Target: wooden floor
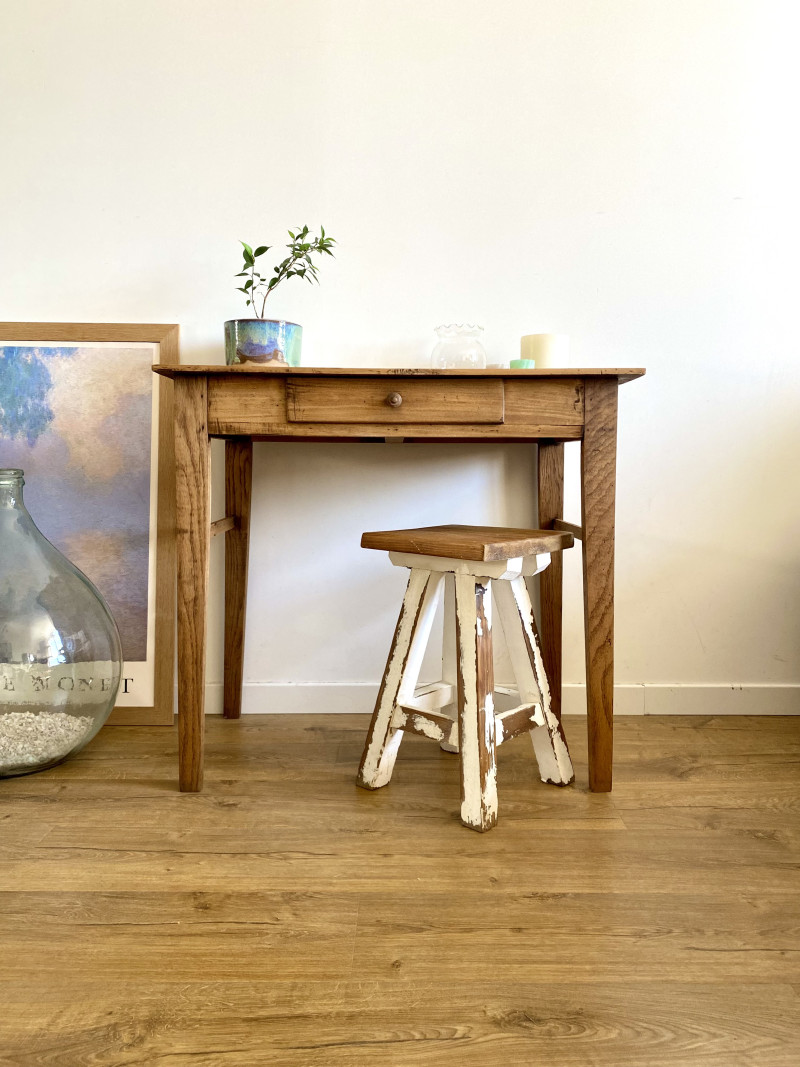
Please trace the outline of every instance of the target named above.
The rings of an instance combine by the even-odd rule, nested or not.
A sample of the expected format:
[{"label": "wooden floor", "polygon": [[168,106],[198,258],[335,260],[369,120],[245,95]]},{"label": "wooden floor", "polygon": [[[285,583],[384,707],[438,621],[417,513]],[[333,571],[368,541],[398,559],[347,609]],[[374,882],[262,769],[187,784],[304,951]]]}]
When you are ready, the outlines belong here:
[{"label": "wooden floor", "polygon": [[405,739],[391,786],[374,794],[352,784],[367,723],[365,717],[249,716],[240,722],[210,719],[206,792],[197,796],[176,792],[176,736],[169,728],[109,727],[74,761],[42,774],[0,782],[0,1067],[151,1067],[429,1067],[796,1067],[800,1062],[800,718],[619,718],[613,795],[588,793],[582,720],[565,720],[579,777],[575,786],[560,790],[537,782],[528,738],[519,738],[499,751],[500,822],[485,836],[460,826],[457,760],[420,738]]}]

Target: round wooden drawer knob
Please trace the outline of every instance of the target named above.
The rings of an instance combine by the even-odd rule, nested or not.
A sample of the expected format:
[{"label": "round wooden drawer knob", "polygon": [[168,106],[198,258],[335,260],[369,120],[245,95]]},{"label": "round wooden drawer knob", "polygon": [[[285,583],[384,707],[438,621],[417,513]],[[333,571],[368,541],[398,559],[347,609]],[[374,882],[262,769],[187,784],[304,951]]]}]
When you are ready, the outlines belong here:
[{"label": "round wooden drawer knob", "polygon": [[397,409],[402,404],[403,400],[402,396],[397,392],[391,392],[386,398],[386,404]]}]

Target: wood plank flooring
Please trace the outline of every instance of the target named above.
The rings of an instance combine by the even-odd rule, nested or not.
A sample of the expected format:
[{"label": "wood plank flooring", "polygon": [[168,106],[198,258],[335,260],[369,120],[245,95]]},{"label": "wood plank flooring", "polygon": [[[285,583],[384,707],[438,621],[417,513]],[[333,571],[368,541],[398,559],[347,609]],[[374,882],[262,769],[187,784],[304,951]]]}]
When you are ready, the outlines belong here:
[{"label": "wood plank flooring", "polygon": [[800,1062],[800,718],[618,718],[615,728],[615,785],[611,794],[588,793],[584,720],[566,719],[578,780],[566,790],[540,784],[528,738],[519,738],[498,750],[500,813],[497,828],[482,836],[460,826],[458,761],[422,738],[405,738],[390,787],[371,794],[353,786],[368,718],[318,715],[208,719],[205,792],[193,796],[176,791],[176,731],[161,727],[108,727],[76,760],[42,774],[0,782],[0,1067],[495,1067],[796,1067]]}]

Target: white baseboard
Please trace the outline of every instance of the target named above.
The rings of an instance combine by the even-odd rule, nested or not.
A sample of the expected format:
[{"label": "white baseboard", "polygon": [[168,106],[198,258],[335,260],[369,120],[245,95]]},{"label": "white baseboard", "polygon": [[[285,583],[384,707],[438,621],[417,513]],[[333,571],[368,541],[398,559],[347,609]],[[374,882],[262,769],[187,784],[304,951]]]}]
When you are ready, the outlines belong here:
[{"label": "white baseboard", "polygon": [[[696,685],[643,683],[615,685],[615,713],[619,715],[800,715],[800,684],[772,685]],[[338,683],[245,683],[243,691],[243,713],[334,713],[371,713],[378,690],[378,682]],[[585,714],[585,685],[566,683],[563,694],[563,713],[568,714]],[[209,683],[206,688],[206,705],[208,714],[222,714],[222,683]]]},{"label": "white baseboard", "polygon": [[[643,683],[615,685],[614,690],[615,715],[800,715],[800,684],[774,685],[708,685]],[[562,710],[564,714],[585,714],[585,686],[581,684],[566,684],[563,691]]]}]

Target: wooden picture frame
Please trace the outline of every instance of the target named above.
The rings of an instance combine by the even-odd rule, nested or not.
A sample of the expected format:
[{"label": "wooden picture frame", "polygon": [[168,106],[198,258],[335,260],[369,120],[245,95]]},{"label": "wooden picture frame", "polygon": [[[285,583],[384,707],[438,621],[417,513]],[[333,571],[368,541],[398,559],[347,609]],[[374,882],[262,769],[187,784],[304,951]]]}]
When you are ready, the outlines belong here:
[{"label": "wooden picture frame", "polygon": [[[146,550],[141,543],[143,535],[139,530],[137,580],[144,572],[142,561],[146,554],[146,613],[143,617],[141,582],[136,584],[136,649],[146,651],[145,659],[124,670],[118,702],[108,721],[119,725],[173,725],[174,717],[175,595],[176,567],[175,526],[175,480],[172,381],[151,372],[151,364],[179,365],[179,326],[174,324],[32,323],[0,322],[0,352],[5,360],[10,350],[20,359],[20,349],[32,349],[33,356],[47,366],[51,356],[63,359],[80,358],[89,369],[108,352],[127,348],[133,364],[125,379],[133,391],[117,395],[117,405],[109,412],[117,424],[125,415],[119,408],[128,397],[136,396],[140,440],[149,432],[149,448],[138,450],[150,464],[147,470],[143,458],[138,473],[148,487],[148,500],[138,493],[140,526],[148,525]],[[20,443],[21,433],[4,438],[0,425],[0,466],[22,466],[19,453],[31,448],[30,441]],[[99,407],[109,406],[102,373],[89,373],[86,387],[98,389]],[[33,515],[39,526],[45,525],[45,515]],[[87,410],[87,397],[81,393],[82,409]],[[133,673],[140,667],[141,686]],[[146,632],[146,644],[142,646],[143,625]],[[103,581],[94,581],[103,593]]]}]

